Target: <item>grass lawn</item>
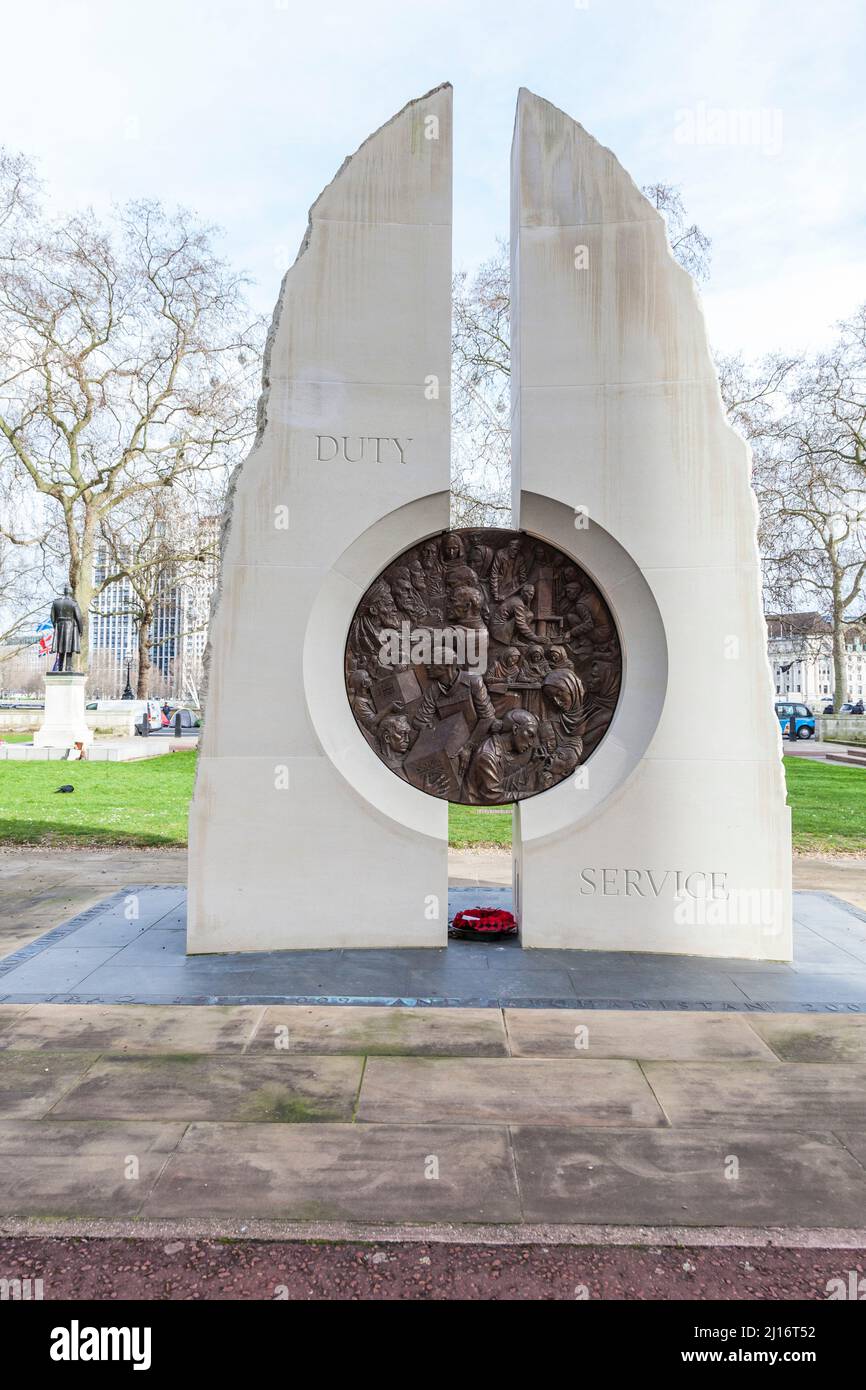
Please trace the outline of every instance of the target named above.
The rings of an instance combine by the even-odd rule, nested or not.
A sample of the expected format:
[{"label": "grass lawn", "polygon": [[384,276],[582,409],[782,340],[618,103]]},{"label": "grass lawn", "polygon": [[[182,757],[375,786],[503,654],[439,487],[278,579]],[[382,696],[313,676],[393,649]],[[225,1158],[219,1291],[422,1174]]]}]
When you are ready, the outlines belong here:
[{"label": "grass lawn", "polygon": [[510,848],[512,839],[512,817],[511,808],[495,813],[481,812],[475,807],[451,804],[449,808],[449,844],[455,848],[464,848],[482,845]]},{"label": "grass lawn", "polygon": [[802,852],[855,853],[866,855],[866,773],[854,767],[834,766],[800,756],[789,756],[784,758],[788,790],[788,802],[792,806],[793,846]]},{"label": "grass lawn", "polygon": [[[192,792],[196,753],[191,750],[131,763],[0,762],[0,844],[48,844],[185,845],[188,805]],[[795,848],[805,852],[866,854],[866,775],[859,769],[828,765],[800,757],[785,758]],[[471,807],[452,805],[449,809],[449,843],[456,848],[480,846],[511,846],[511,811],[490,814]],[[76,787],[73,794],[57,794],[56,787],[68,782]]]},{"label": "grass lawn", "polygon": [[[30,762],[6,760],[0,762],[0,843],[91,845],[186,845],[187,836],[187,811],[192,792],[196,754],[193,750],[163,755],[132,763],[92,762]],[[74,785],[74,793],[59,795],[55,789],[64,784]]]},{"label": "grass lawn", "polygon": [[33,731],[27,732],[11,732],[5,733],[0,737],[0,741],[8,743],[29,743],[33,741]]},{"label": "grass lawn", "polygon": [[[793,846],[799,851],[866,855],[866,775],[860,769],[829,765],[801,757],[788,756],[784,759],[789,802],[792,808]],[[451,805],[449,817],[449,839],[452,847],[462,848],[493,845],[509,847],[511,843],[511,815],[492,815],[478,812],[476,808]]]}]

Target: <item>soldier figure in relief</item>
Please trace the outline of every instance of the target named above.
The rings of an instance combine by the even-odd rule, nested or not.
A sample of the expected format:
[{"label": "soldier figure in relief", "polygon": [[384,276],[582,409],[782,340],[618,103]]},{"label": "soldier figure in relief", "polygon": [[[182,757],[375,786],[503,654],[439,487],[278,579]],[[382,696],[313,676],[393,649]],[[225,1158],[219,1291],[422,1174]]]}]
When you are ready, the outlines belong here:
[{"label": "soldier figure in relief", "polygon": [[497,551],[490,569],[489,581],[492,597],[497,602],[503,602],[514,595],[525,585],[527,577],[526,565],[521,552],[521,538],[513,538],[506,546]]}]

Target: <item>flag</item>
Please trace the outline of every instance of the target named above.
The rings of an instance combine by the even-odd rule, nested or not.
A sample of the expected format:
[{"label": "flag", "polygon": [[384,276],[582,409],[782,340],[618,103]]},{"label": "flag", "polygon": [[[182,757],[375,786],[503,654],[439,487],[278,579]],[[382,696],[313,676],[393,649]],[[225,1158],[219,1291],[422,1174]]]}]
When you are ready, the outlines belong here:
[{"label": "flag", "polygon": [[53,626],[50,620],[46,620],[36,628],[36,633],[39,643],[39,655],[41,656],[50,653],[53,631]]}]

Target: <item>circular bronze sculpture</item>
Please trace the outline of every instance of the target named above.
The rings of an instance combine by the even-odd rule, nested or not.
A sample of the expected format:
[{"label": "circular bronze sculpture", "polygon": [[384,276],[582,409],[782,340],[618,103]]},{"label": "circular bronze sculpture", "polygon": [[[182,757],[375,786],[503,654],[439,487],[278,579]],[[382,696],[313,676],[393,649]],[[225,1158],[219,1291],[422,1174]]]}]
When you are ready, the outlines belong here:
[{"label": "circular bronze sculpture", "polygon": [[523,532],[489,529],[444,532],[405,551],[369,586],[352,619],[345,655],[346,690],[357,724],[369,744],[393,772],[428,794],[462,804],[499,805],[517,801],[551,788],[586,762],[606,732],[616,707],[621,682],[621,649],[612,614],[597,588],[571,556]]}]

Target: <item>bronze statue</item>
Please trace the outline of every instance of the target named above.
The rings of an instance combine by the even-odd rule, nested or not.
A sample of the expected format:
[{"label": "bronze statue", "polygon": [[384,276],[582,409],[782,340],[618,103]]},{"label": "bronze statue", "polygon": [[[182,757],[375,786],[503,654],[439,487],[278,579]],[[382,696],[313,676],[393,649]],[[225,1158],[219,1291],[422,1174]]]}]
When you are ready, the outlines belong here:
[{"label": "bronze statue", "polygon": [[57,657],[52,669],[54,673],[71,672],[74,668],[73,657],[81,651],[81,636],[83,625],[82,613],[69,585],[65,583],[61,594],[53,600],[50,616],[53,628],[51,651]]},{"label": "bronze statue", "polygon": [[427,539],[394,559],[362,597],[351,625],[345,659],[346,692],[361,735],[391,771],[430,795],[465,804],[504,805],[545,791],[573,774],[590,757],[607,730],[618,702],[622,665],[619,639],[612,614],[599,590],[572,558],[548,543],[519,531],[449,531]]}]

